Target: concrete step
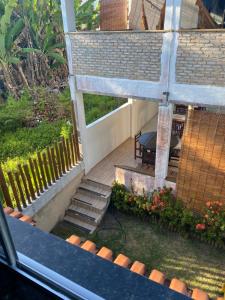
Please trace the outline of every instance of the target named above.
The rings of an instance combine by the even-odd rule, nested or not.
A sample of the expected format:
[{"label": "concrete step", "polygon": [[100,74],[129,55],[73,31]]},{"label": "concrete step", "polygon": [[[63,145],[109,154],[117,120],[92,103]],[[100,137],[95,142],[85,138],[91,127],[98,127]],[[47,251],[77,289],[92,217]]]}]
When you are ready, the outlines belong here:
[{"label": "concrete step", "polygon": [[66,212],[66,214],[72,217],[77,218],[80,220],[85,222],[85,221],[89,224],[93,225],[93,226],[97,225],[100,221],[101,217],[101,213],[98,213],[89,209],[85,208],[72,204],[72,206],[71,204]]},{"label": "concrete step", "polygon": [[79,185],[79,189],[81,189],[89,191],[98,195],[99,196],[104,196],[105,198],[109,198],[111,194],[111,189],[108,187],[102,184],[99,184],[93,181],[89,180],[85,179],[87,180],[82,180],[81,184]]},{"label": "concrete step", "polygon": [[83,179],[79,186],[76,193],[72,198],[71,204],[67,210],[65,215],[64,220],[73,224],[78,227],[91,232],[95,230],[102,219],[109,204],[110,200],[111,191],[111,187],[105,185],[88,179]]},{"label": "concrete step", "polygon": [[83,182],[88,183],[94,186],[99,187],[100,187],[104,190],[111,192],[112,189],[111,186],[103,184],[104,183],[100,183],[87,178],[83,178],[82,181]]},{"label": "concrete step", "polygon": [[95,197],[97,196],[92,194],[94,193],[85,193],[84,189],[83,191],[81,191],[83,190],[79,191],[73,196],[72,200],[72,204],[78,205],[94,211],[99,212],[104,211],[107,205],[107,201],[105,197]]},{"label": "concrete step", "polygon": [[107,201],[108,197],[106,197],[103,195],[101,195],[90,190],[82,188],[78,188],[77,191],[77,193],[79,193],[83,195],[88,196],[90,198],[94,198],[99,200],[105,202]]},{"label": "concrete step", "polygon": [[64,221],[68,222],[79,228],[79,229],[87,231],[88,233],[92,233],[96,230],[97,226],[98,225],[92,226],[94,225],[89,224],[86,222],[84,222],[76,218],[72,217],[68,215],[67,214],[64,218]]}]

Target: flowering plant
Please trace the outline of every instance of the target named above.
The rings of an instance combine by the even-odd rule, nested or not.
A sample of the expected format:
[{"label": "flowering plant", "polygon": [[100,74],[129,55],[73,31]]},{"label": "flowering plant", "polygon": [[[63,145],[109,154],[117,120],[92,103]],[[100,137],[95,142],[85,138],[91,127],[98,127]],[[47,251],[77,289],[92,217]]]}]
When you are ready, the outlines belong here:
[{"label": "flowering plant", "polygon": [[205,215],[204,213],[203,222],[206,229],[207,227],[206,237],[211,240],[216,240],[220,239],[225,241],[225,207],[222,201],[208,201],[206,204]]},{"label": "flowering plant", "polygon": [[220,244],[225,245],[225,207],[221,201],[211,201],[206,203],[205,211],[203,215],[194,213],[191,209],[185,206],[182,201],[176,198],[171,188],[164,187],[156,190],[150,193],[143,191],[143,195],[139,195],[132,189],[130,192],[125,186],[115,182],[112,190],[112,194],[111,198],[112,202],[116,208],[123,211],[132,213],[136,215],[149,217],[149,215],[153,216],[161,222],[174,228],[179,231],[188,235],[196,234],[201,237],[209,241],[212,241]]}]

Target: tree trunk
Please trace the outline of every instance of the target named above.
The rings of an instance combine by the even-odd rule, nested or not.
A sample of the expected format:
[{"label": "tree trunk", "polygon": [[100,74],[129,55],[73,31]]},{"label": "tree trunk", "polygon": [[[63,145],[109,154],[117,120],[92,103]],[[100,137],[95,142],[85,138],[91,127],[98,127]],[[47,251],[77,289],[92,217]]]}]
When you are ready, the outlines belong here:
[{"label": "tree trunk", "polygon": [[25,86],[29,89],[30,89],[29,85],[24,73],[22,68],[20,64],[18,64],[17,67],[23,82]]},{"label": "tree trunk", "polygon": [[6,64],[2,64],[2,68],[4,77],[4,84],[5,84],[8,91],[9,92],[17,99],[18,99],[18,94],[15,86],[14,85],[10,75],[10,70],[8,65]]}]

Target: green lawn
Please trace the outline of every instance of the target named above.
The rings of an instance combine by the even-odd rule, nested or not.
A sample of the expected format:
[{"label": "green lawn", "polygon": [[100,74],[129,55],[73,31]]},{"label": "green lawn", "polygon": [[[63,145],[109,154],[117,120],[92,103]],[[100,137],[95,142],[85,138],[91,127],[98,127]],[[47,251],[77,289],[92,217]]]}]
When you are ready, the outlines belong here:
[{"label": "green lawn", "polygon": [[224,250],[218,250],[208,245],[195,240],[187,239],[176,233],[169,232],[165,228],[161,228],[157,225],[141,220],[136,217],[123,214],[119,212],[110,210],[106,215],[100,227],[96,233],[90,236],[80,231],[68,223],[61,223],[51,232],[65,239],[72,234],[76,234],[82,237],[88,238],[95,242],[99,249],[103,245],[112,249],[115,255],[122,253],[130,257],[132,261],[138,260],[146,264],[148,273],[154,268],[166,273],[167,278],[171,278],[176,277],[186,282],[190,288],[198,287],[206,291],[212,297],[218,296],[221,291],[222,284],[225,282],[225,259]]}]

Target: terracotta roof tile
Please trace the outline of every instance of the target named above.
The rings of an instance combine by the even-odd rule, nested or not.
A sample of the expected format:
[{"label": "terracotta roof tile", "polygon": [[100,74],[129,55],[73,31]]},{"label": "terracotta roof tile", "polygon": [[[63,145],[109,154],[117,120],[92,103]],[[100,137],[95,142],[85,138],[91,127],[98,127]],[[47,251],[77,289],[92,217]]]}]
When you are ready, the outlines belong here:
[{"label": "terracotta roof tile", "polygon": [[150,279],[160,284],[164,284],[165,280],[166,279],[164,274],[161,272],[155,269],[153,270],[152,271],[149,277],[149,279]]},{"label": "terracotta roof tile", "polygon": [[9,215],[10,214],[14,211],[14,209],[10,207],[6,207],[3,209],[5,214]]},{"label": "terracotta roof tile", "polygon": [[171,287],[169,288],[185,295],[187,295],[187,287],[185,283],[178,279],[174,278],[173,278],[171,282],[169,287]]},{"label": "terracotta roof tile", "polygon": [[138,261],[135,261],[132,265],[130,269],[132,271],[141,275],[144,275],[146,271],[146,267],[145,264],[142,263]]},{"label": "terracotta roof tile", "polygon": [[10,213],[10,216],[18,219],[22,217],[23,215],[21,212],[17,211],[12,211],[14,212]]},{"label": "terracotta roof tile", "polygon": [[96,253],[96,245],[92,242],[88,240],[86,241],[82,244],[81,248],[94,254]]},{"label": "terracotta roof tile", "polygon": [[119,254],[114,261],[114,263],[120,266],[124,267],[128,267],[131,262],[129,258],[126,256],[122,254]]},{"label": "terracotta roof tile", "polygon": [[74,245],[75,245],[79,246],[81,242],[80,238],[79,237],[75,235],[71,235],[67,240],[66,238],[66,241]]},{"label": "terracotta roof tile", "polygon": [[196,288],[194,289],[193,290],[192,295],[192,299],[197,300],[209,300],[209,298],[208,294],[200,289]]},{"label": "terracotta roof tile", "polygon": [[105,247],[102,247],[97,254],[99,256],[105,259],[112,261],[113,257],[112,258],[113,254],[112,250]]}]

